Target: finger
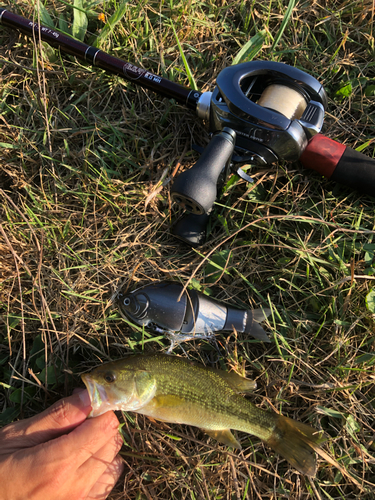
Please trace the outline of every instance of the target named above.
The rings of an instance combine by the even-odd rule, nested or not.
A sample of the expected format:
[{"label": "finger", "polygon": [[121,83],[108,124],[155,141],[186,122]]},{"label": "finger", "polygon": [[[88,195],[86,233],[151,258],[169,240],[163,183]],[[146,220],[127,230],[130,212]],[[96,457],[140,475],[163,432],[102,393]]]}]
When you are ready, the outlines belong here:
[{"label": "finger", "polygon": [[106,499],[116,484],[122,473],[125,467],[123,459],[119,456],[117,456],[105,471],[94,485],[85,500],[102,500]]},{"label": "finger", "polygon": [[[84,499],[98,480],[113,461],[122,445],[122,440],[118,430],[118,420],[112,411],[97,418],[87,420],[69,434],[61,436],[46,443],[42,443],[32,448],[20,449],[13,453],[9,462],[15,470],[21,470],[20,474],[29,484],[29,489],[37,493],[30,496],[34,498],[43,499],[61,498],[68,499],[79,498]],[[89,461],[89,468],[81,470],[82,463]],[[0,500],[3,498],[0,486]],[[45,489],[49,494],[44,494]]]},{"label": "finger", "polygon": [[10,450],[15,451],[21,448],[31,447],[46,442],[70,431],[79,425],[85,420],[91,409],[90,399],[87,390],[83,390],[75,395],[62,399],[40,414],[33,417],[10,424],[0,431],[0,439],[2,443],[1,454],[8,453]]},{"label": "finger", "polygon": [[107,468],[113,461],[122,447],[123,439],[118,431],[110,440],[107,440],[106,444],[84,463],[81,466],[77,472],[80,479],[81,477],[88,487],[88,492],[100,476],[104,473]]},{"label": "finger", "polygon": [[86,388],[74,388],[72,392],[73,395],[78,394],[86,390],[84,389]]},{"label": "finger", "polygon": [[69,460],[73,467],[76,469],[97,453],[100,449],[113,439],[118,432],[119,422],[114,412],[110,411],[99,416],[85,421],[71,432],[56,439],[42,445],[47,455],[51,455],[51,460],[57,449],[61,459]]}]

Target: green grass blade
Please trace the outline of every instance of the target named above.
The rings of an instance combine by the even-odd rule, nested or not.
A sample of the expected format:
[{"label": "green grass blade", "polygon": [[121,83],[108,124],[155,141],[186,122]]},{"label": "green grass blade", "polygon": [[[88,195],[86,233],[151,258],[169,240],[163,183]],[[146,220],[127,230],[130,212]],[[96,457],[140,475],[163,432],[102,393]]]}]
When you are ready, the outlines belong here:
[{"label": "green grass blade", "polygon": [[261,30],[248,41],[240,50],[233,60],[232,65],[235,65],[244,62],[253,60],[258,54],[261,50],[263,46],[266,36],[266,30]]},{"label": "green grass blade", "polygon": [[280,41],[282,37],[284,31],[289,21],[293,11],[295,4],[295,0],[290,0],[283,20],[280,27],[278,32],[275,38],[271,48],[271,51],[273,51]]},{"label": "green grass blade", "polygon": [[172,23],[170,24],[173,30],[180,54],[184,64],[190,86],[193,90],[198,90],[196,83],[188,63],[182,47],[180,42],[176,31]]}]

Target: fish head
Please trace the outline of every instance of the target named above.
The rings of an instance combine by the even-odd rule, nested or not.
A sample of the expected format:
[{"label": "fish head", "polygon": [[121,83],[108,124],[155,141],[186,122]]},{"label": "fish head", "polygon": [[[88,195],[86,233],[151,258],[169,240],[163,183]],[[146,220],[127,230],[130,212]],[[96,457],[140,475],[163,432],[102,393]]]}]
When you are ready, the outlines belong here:
[{"label": "fish head", "polygon": [[125,368],[117,365],[115,362],[105,364],[95,369],[90,373],[82,375],[82,379],[85,384],[89,394],[92,408],[89,417],[95,417],[111,410],[138,411],[154,397],[156,390],[156,379],[146,370],[139,369],[130,366]]}]

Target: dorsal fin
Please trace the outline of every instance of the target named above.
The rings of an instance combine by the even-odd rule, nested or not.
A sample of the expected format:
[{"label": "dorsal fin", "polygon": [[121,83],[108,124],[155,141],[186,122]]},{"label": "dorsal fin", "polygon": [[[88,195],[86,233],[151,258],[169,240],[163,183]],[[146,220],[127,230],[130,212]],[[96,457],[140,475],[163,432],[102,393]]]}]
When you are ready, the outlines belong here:
[{"label": "dorsal fin", "polygon": [[206,370],[214,373],[222,378],[231,388],[233,390],[238,393],[249,393],[254,391],[258,387],[255,381],[241,376],[237,372],[233,371],[226,371],[206,366],[205,368],[201,363],[194,361],[190,361],[189,363],[202,368]]},{"label": "dorsal fin", "polygon": [[234,371],[227,372],[219,369],[208,367],[205,368],[212,372],[213,372],[219,376],[235,391],[239,393],[245,393],[252,392],[256,389],[257,385],[255,381],[247,378],[243,377]]}]

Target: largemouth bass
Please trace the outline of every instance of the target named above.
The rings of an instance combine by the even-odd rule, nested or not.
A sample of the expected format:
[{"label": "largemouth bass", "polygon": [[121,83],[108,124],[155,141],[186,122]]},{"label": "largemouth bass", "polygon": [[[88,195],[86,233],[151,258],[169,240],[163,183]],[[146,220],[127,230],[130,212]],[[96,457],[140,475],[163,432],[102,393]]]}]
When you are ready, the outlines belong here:
[{"label": "largemouth bass", "polygon": [[316,471],[316,456],[311,444],[319,444],[321,440],[319,431],[309,426],[284,416],[258,408],[241,394],[253,390],[257,386],[254,382],[235,373],[209,368],[179,357],[163,354],[131,355],[123,359],[102,365],[82,377],[90,395],[92,410],[89,416],[94,417],[111,410],[134,411],[167,422],[191,425],[200,428],[220,442],[236,448],[242,448],[230,429],[248,433],[256,436],[289,461],[291,465],[303,474],[313,476]]}]

